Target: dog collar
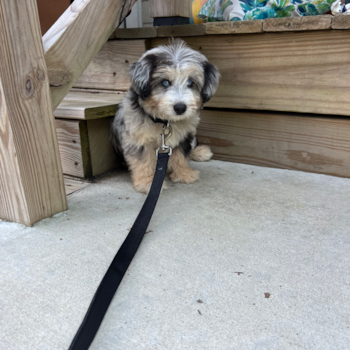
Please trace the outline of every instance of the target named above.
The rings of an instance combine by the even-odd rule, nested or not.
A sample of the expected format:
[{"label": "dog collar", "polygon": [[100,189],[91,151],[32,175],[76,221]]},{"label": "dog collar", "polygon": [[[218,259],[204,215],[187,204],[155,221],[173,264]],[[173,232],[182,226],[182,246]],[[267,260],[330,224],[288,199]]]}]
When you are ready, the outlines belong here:
[{"label": "dog collar", "polygon": [[166,126],[167,124],[168,126],[169,122],[168,120],[160,119],[156,117],[157,118],[154,118],[150,115],[148,115],[151,120],[155,123],[160,123]]}]

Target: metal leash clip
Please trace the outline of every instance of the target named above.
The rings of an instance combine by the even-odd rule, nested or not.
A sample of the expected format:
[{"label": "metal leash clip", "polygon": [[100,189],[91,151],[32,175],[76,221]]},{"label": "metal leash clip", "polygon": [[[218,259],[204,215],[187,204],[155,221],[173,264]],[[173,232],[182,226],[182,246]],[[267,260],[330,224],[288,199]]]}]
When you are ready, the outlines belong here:
[{"label": "metal leash clip", "polygon": [[[168,153],[169,156],[173,155],[172,154],[172,148],[164,143],[169,139],[172,134],[172,128],[169,124],[169,122],[168,121],[167,125],[163,125],[161,137],[161,142],[162,142],[161,146],[157,148],[156,152],[156,156],[158,156],[159,151],[161,151],[161,153]],[[165,132],[168,131],[168,133]],[[169,150],[168,151],[168,152],[165,151]]]}]

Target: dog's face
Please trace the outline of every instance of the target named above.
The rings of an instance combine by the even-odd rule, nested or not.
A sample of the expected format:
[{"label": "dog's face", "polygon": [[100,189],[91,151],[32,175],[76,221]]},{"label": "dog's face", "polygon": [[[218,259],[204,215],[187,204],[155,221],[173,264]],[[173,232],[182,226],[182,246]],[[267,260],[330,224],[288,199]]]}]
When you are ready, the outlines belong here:
[{"label": "dog's face", "polygon": [[207,59],[202,54],[187,47],[183,41],[176,40],[168,46],[161,46],[145,53],[138,62],[132,65],[131,74],[132,88],[138,97],[138,102],[146,113],[157,118],[174,121],[193,117],[199,114],[202,104],[208,101],[215,92],[218,86],[220,74],[215,66],[209,63]]}]

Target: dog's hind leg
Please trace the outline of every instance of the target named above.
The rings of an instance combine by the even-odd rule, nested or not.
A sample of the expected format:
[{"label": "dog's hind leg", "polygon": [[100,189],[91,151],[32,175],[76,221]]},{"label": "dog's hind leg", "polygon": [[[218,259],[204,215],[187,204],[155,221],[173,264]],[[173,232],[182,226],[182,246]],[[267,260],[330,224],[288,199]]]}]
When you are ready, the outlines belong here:
[{"label": "dog's hind leg", "polygon": [[212,158],[213,154],[211,151],[210,147],[205,145],[199,145],[192,150],[190,154],[190,158],[195,161],[202,162],[210,160]]},{"label": "dog's hind leg", "polygon": [[169,169],[171,173],[169,177],[172,182],[176,182],[187,183],[187,184],[195,182],[199,179],[199,171],[192,169],[188,164],[188,159],[182,152],[179,148],[175,148],[172,154],[169,159]]}]

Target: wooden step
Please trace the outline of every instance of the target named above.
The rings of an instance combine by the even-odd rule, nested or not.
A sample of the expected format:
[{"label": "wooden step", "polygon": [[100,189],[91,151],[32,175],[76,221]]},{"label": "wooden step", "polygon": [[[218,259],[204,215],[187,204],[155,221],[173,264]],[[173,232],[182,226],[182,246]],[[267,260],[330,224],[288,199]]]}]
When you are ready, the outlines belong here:
[{"label": "wooden step", "polygon": [[203,110],[201,114],[201,121],[198,129],[197,138],[200,143],[210,145],[214,154],[214,159],[263,166],[296,170],[345,177],[350,177],[350,119],[330,116],[320,116],[275,112]]},{"label": "wooden step", "polygon": [[109,128],[118,107],[125,93],[96,93],[75,91],[70,92],[54,112],[56,119],[56,128],[63,171],[64,174],[82,178],[87,178],[99,175],[118,167],[118,161],[112,145],[109,140]]}]

